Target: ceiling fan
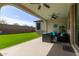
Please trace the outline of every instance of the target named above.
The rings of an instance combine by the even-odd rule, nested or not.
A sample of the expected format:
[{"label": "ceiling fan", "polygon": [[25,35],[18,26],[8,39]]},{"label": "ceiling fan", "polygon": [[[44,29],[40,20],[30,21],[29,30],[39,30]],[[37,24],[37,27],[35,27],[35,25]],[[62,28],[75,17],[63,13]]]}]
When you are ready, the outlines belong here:
[{"label": "ceiling fan", "polygon": [[50,14],[51,17],[49,18],[51,19],[54,18],[52,19],[57,19],[58,17],[54,12],[51,16]]},{"label": "ceiling fan", "polygon": [[46,6],[44,7],[49,8],[51,7],[47,4],[45,3],[30,3],[33,4],[39,4],[38,8],[36,9],[40,10],[42,6]]}]

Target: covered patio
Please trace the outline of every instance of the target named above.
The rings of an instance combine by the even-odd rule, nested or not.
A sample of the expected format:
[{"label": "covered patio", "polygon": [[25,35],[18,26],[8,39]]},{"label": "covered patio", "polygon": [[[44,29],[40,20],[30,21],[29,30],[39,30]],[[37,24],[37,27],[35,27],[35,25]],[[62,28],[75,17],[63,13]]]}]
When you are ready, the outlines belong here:
[{"label": "covered patio", "polygon": [[[74,30],[75,32],[74,27],[75,29],[74,23],[74,19],[75,19],[74,15],[75,11],[75,4],[67,3],[63,4],[65,3],[47,3],[48,6],[49,4],[49,7],[46,7],[44,6],[45,4],[44,5],[39,3],[38,4],[26,3],[20,4],[8,3],[10,4],[6,3],[2,3],[4,4],[0,4],[0,8],[1,7],[5,5],[11,5],[21,9],[24,10],[24,11],[29,13],[39,18],[39,20],[35,21],[36,23],[36,32],[42,35],[42,37],[34,40],[32,41],[27,42],[22,44],[17,45],[13,47],[1,50],[0,51],[3,55],[27,55],[31,56],[29,55],[46,56],[75,56],[79,54],[77,53],[76,52],[76,48],[74,48],[74,43],[75,35],[73,34],[75,34]],[[70,43],[54,43],[56,44],[52,43],[44,42],[42,41],[43,37],[43,34],[49,33],[54,31],[55,29],[58,33],[59,31],[59,29],[58,28],[54,28],[54,25],[61,26],[65,26],[65,28],[67,32],[68,34],[69,32],[70,38]],[[54,17],[52,16],[53,14],[54,16]],[[50,39],[49,37],[48,40]]]}]

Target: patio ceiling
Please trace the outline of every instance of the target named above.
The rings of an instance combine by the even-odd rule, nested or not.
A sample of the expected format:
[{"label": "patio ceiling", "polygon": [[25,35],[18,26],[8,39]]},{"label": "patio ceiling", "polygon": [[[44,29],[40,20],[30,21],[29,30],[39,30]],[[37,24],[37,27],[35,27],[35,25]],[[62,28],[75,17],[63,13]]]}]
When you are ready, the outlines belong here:
[{"label": "patio ceiling", "polygon": [[38,8],[39,4],[23,3],[19,4],[15,3],[17,4],[11,3],[9,4],[10,3],[6,3],[6,4],[0,4],[0,5],[4,5],[8,4],[7,5],[13,5],[20,8],[21,9],[26,10],[24,11],[28,12],[33,15],[37,16],[37,17],[42,19],[49,20],[52,14],[54,13],[59,17],[57,19],[67,18],[69,9],[71,4],[72,3],[46,3],[51,7],[49,8],[44,7],[43,5],[39,11]]},{"label": "patio ceiling", "polygon": [[36,14],[44,18],[45,19],[50,19],[51,16],[54,12],[58,17],[58,18],[62,19],[63,18],[67,18],[69,9],[71,4],[69,3],[47,3],[50,7],[51,8],[47,8],[43,6],[39,9],[41,10],[38,10],[38,8],[39,4],[35,4],[27,3],[22,3],[24,4],[20,4],[22,5],[34,12]]}]

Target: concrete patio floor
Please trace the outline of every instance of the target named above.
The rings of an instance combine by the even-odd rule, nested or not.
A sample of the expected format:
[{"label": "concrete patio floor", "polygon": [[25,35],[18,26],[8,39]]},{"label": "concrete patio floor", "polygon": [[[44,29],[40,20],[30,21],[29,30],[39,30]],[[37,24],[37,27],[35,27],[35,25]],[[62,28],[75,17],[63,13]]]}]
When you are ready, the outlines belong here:
[{"label": "concrete patio floor", "polygon": [[18,45],[7,48],[0,50],[0,53],[2,53],[2,55],[7,56],[46,56],[54,44],[52,43],[50,43],[42,42],[42,37],[38,38],[37,38],[33,40],[19,44]]}]

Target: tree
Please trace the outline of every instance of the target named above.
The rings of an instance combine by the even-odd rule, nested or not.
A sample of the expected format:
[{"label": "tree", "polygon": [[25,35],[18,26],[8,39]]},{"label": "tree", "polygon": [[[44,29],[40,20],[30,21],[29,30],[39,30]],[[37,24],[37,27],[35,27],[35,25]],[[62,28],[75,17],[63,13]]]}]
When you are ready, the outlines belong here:
[{"label": "tree", "polygon": [[12,24],[15,25],[20,26],[20,24],[16,23]]},{"label": "tree", "polygon": [[6,21],[1,19],[0,22],[0,24],[7,24],[7,22]]}]

